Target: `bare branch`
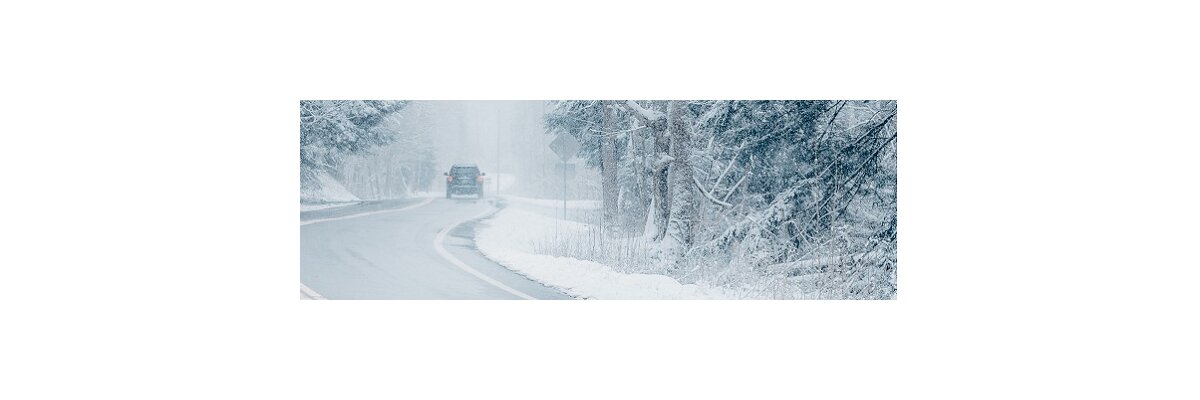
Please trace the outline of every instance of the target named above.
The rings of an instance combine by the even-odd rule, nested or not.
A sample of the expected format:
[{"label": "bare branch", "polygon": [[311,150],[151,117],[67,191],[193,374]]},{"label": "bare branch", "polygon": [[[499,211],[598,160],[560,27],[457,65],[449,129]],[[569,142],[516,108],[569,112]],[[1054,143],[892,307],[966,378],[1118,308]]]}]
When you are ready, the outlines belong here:
[{"label": "bare branch", "polygon": [[714,183],[713,187],[707,192],[711,196],[715,191],[720,184],[720,183],[730,170],[736,160],[736,156],[735,158],[731,158],[729,163]]},{"label": "bare branch", "polygon": [[719,205],[726,208],[729,208],[733,206],[732,204],[719,200],[713,197],[710,193],[706,192],[697,179],[693,175],[692,181],[696,186],[699,191],[708,199],[715,204]]},{"label": "bare branch", "polygon": [[727,201],[728,199],[736,190],[750,175],[750,173],[747,173],[734,185],[730,188],[728,193],[724,197],[723,195],[722,201]]}]

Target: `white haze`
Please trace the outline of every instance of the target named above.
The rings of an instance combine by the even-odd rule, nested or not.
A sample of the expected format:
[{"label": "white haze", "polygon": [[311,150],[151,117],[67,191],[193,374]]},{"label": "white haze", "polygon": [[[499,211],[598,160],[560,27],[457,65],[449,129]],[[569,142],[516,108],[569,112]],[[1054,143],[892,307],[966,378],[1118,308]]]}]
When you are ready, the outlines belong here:
[{"label": "white haze", "polygon": [[[481,243],[493,260],[551,287],[554,282],[576,282],[577,275],[604,275],[610,278],[557,288],[576,297],[605,298],[603,294],[622,293],[621,298],[658,298],[663,293],[705,293],[698,298],[854,299],[893,299],[896,294],[896,101],[301,101],[301,203],[311,211],[328,205],[443,196],[445,172],[456,163],[476,164],[486,175],[484,200],[503,210],[483,225],[486,232],[521,232],[522,242],[512,242],[514,235],[489,235],[504,240]],[[582,150],[568,159],[569,177],[549,143],[566,135],[579,142]],[[637,291],[611,287],[614,281],[648,289]],[[562,273],[568,265],[583,266],[576,275]],[[528,213],[526,218],[504,217],[515,212]],[[508,221],[522,226],[495,226]]]}]

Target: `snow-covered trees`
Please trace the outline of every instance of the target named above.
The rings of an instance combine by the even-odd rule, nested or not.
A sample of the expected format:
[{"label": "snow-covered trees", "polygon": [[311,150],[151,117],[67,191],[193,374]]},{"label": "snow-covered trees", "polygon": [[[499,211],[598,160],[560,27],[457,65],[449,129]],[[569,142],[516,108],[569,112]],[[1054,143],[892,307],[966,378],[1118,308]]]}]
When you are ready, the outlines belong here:
[{"label": "snow-covered trees", "polygon": [[[655,111],[633,101],[596,101],[549,101],[545,119],[547,133],[572,135],[581,145],[580,155],[587,165],[601,170],[603,180],[611,186],[615,183],[615,195],[606,185],[603,208],[617,214],[615,218],[605,218],[606,229],[632,234],[645,234],[656,242],[665,238],[670,205],[667,177],[669,142],[665,112]],[[648,102],[646,106],[654,108],[665,106],[665,102]],[[612,157],[604,157],[606,147],[611,147]]]},{"label": "snow-covered trees", "polygon": [[[545,121],[549,133],[574,135],[583,145],[580,155],[592,166],[617,172],[605,186],[616,186],[617,209],[627,217],[634,208],[646,228],[642,233],[622,225],[626,233],[641,233],[652,243],[664,273],[682,280],[705,279],[726,286],[737,286],[753,275],[770,285],[775,297],[862,298],[891,298],[895,297],[896,179],[895,169],[896,103],[892,101],[554,101]],[[603,197],[606,203],[614,201],[612,195]]]},{"label": "snow-covered trees", "polygon": [[300,148],[301,182],[302,188],[319,186],[318,174],[334,172],[347,155],[360,154],[372,148],[390,143],[393,139],[393,131],[382,129],[374,129],[391,114],[405,107],[406,102],[400,101],[366,100],[302,100],[300,104]]},{"label": "snow-covered trees", "polygon": [[[726,214],[733,223],[709,241],[711,254],[732,254],[728,261],[789,278],[824,297],[851,298],[891,298],[895,292],[895,271],[896,177],[895,173],[896,105],[894,101],[841,101],[833,102],[722,102],[714,106],[698,126],[722,149],[737,149],[731,154],[714,154],[713,161],[729,158],[732,165],[742,163],[747,167],[730,174],[750,173],[743,195],[736,196],[738,206]],[[712,171],[724,163],[712,162]]]},{"label": "snow-covered trees", "polygon": [[650,203],[647,207],[649,213],[645,226],[645,234],[653,241],[660,242],[666,237],[669,224],[670,212],[670,193],[668,177],[668,169],[671,159],[669,153],[670,137],[667,131],[668,123],[666,114],[652,109],[648,109],[633,101],[616,102],[629,112],[629,113],[641,126],[633,129],[637,130],[645,128],[646,145],[643,146],[642,154],[643,170],[649,175]]},{"label": "snow-covered trees", "polygon": [[432,179],[439,175],[432,135],[436,127],[433,106],[425,102],[412,102],[406,108],[391,115],[377,126],[376,130],[391,132],[391,143],[366,152],[350,156],[342,163],[340,174],[348,190],[364,200],[388,199],[409,197],[420,191],[431,191],[433,183]]},{"label": "snow-covered trees", "polygon": [[408,197],[417,191],[429,190],[437,171],[433,134],[436,129],[435,112],[432,105],[426,102],[389,101],[316,101],[301,101],[301,192],[303,201],[330,201],[331,193],[343,193],[338,199],[384,199]]}]

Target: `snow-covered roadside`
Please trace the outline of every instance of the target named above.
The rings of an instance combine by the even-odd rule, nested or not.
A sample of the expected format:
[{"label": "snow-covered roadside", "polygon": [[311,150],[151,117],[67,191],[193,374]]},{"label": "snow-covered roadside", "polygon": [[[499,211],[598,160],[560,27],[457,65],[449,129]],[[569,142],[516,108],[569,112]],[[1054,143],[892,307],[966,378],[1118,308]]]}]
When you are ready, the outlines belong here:
[{"label": "snow-covered roadside", "polygon": [[[562,200],[530,198],[510,195],[502,195],[499,197],[511,202],[543,207],[556,208],[562,208],[564,204]],[[601,208],[601,202],[598,200],[567,200],[565,208],[572,209],[594,210]]]},{"label": "snow-covered roadside", "polygon": [[585,224],[557,220],[538,214],[509,207],[501,211],[491,218],[482,222],[476,230],[476,245],[484,255],[502,265],[541,283],[557,288],[575,297],[591,299],[714,299],[733,298],[719,289],[690,284],[685,285],[665,275],[635,274],[626,274],[614,271],[611,267],[591,261],[537,254],[533,250],[534,243],[555,234],[555,229],[581,231],[587,228]]},{"label": "snow-covered roadside", "polygon": [[300,203],[300,212],[304,212],[346,206],[356,204],[361,200],[351,193],[335,179],[327,174],[321,173],[317,178],[320,188],[306,187],[301,186]]},{"label": "snow-covered roadside", "polygon": [[354,202],[361,201],[358,197],[348,191],[344,186],[331,176],[322,172],[316,177],[320,187],[301,187],[300,199],[301,203],[319,204],[328,203],[339,203]]},{"label": "snow-covered roadside", "polygon": [[358,202],[344,202],[340,203],[318,203],[314,204],[306,203],[300,203],[300,212],[314,211],[323,209],[339,207],[351,205],[358,204]]}]

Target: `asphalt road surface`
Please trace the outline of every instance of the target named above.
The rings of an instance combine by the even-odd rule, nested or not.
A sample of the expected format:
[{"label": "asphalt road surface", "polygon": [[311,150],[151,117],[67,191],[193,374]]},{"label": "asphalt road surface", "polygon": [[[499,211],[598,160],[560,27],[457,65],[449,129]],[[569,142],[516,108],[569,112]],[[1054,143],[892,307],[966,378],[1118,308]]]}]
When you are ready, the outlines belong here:
[{"label": "asphalt road surface", "polygon": [[533,281],[487,259],[474,247],[473,232],[478,220],[497,210],[490,199],[456,198],[429,198],[363,203],[356,205],[301,213],[301,294],[309,298],[340,299],[571,299],[567,295]]}]

